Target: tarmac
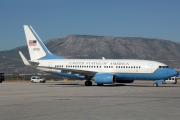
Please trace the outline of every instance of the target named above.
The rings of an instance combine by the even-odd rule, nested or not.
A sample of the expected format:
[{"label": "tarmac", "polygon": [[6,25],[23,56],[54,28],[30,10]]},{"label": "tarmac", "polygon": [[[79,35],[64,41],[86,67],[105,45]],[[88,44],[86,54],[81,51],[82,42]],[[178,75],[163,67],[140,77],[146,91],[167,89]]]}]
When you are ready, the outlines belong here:
[{"label": "tarmac", "polygon": [[84,81],[70,81],[66,82],[60,81],[51,81],[44,83],[17,82],[4,82],[0,84],[0,120],[176,120],[180,119],[180,96],[179,92],[180,88],[180,83],[176,84],[159,84],[159,87],[153,87],[153,82],[145,81],[136,81],[135,83],[127,84],[122,84],[99,86],[94,85],[92,86],[84,86]]}]

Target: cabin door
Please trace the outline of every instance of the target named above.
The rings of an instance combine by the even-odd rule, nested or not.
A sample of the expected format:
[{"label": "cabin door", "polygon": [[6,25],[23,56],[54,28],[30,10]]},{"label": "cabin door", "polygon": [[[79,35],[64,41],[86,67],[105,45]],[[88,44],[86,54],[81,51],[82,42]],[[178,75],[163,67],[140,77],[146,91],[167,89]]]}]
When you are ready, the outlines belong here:
[{"label": "cabin door", "polygon": [[153,64],[151,63],[148,64],[147,72],[149,73],[153,72],[152,71]]}]

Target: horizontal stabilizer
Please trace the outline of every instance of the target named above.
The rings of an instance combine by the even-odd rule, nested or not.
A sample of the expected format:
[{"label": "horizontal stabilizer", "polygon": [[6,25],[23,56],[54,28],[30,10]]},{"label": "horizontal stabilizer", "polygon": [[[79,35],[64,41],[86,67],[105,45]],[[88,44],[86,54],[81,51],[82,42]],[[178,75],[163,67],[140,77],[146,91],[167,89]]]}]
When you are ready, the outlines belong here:
[{"label": "horizontal stabilizer", "polygon": [[25,57],[21,52],[20,50],[19,53],[25,65],[31,66],[30,65],[30,64]]}]

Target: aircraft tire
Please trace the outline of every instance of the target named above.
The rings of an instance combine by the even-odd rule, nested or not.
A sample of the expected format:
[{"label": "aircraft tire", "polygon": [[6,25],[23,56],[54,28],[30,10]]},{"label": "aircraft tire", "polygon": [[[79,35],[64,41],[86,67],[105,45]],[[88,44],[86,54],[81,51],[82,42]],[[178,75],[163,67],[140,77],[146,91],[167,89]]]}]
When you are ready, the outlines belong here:
[{"label": "aircraft tire", "polygon": [[92,82],[90,81],[85,81],[85,86],[92,86]]},{"label": "aircraft tire", "polygon": [[158,84],[156,83],[153,84],[154,87],[158,87]]}]

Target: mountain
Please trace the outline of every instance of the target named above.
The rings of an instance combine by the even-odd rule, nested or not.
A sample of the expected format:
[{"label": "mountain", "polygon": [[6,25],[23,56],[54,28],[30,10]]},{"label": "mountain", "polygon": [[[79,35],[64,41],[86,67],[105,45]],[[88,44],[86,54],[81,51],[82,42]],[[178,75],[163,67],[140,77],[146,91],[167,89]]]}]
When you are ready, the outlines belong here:
[{"label": "mountain", "polygon": [[[57,55],[60,55],[66,58],[91,59],[102,59],[103,56],[107,59],[142,59],[153,60],[165,63],[171,67],[175,68],[179,68],[180,52],[180,43],[175,42],[167,40],[155,39],[135,37],[112,37],[102,36],[82,35],[70,35],[64,38],[57,38],[46,41],[45,44],[49,50],[53,53]],[[29,55],[28,51],[27,46],[21,46],[23,47],[18,47],[14,49],[6,51],[0,51],[0,55],[3,57],[0,57],[0,72],[11,73],[35,73],[38,72],[31,68],[24,65],[19,55],[18,51],[21,51],[29,60]]]}]

